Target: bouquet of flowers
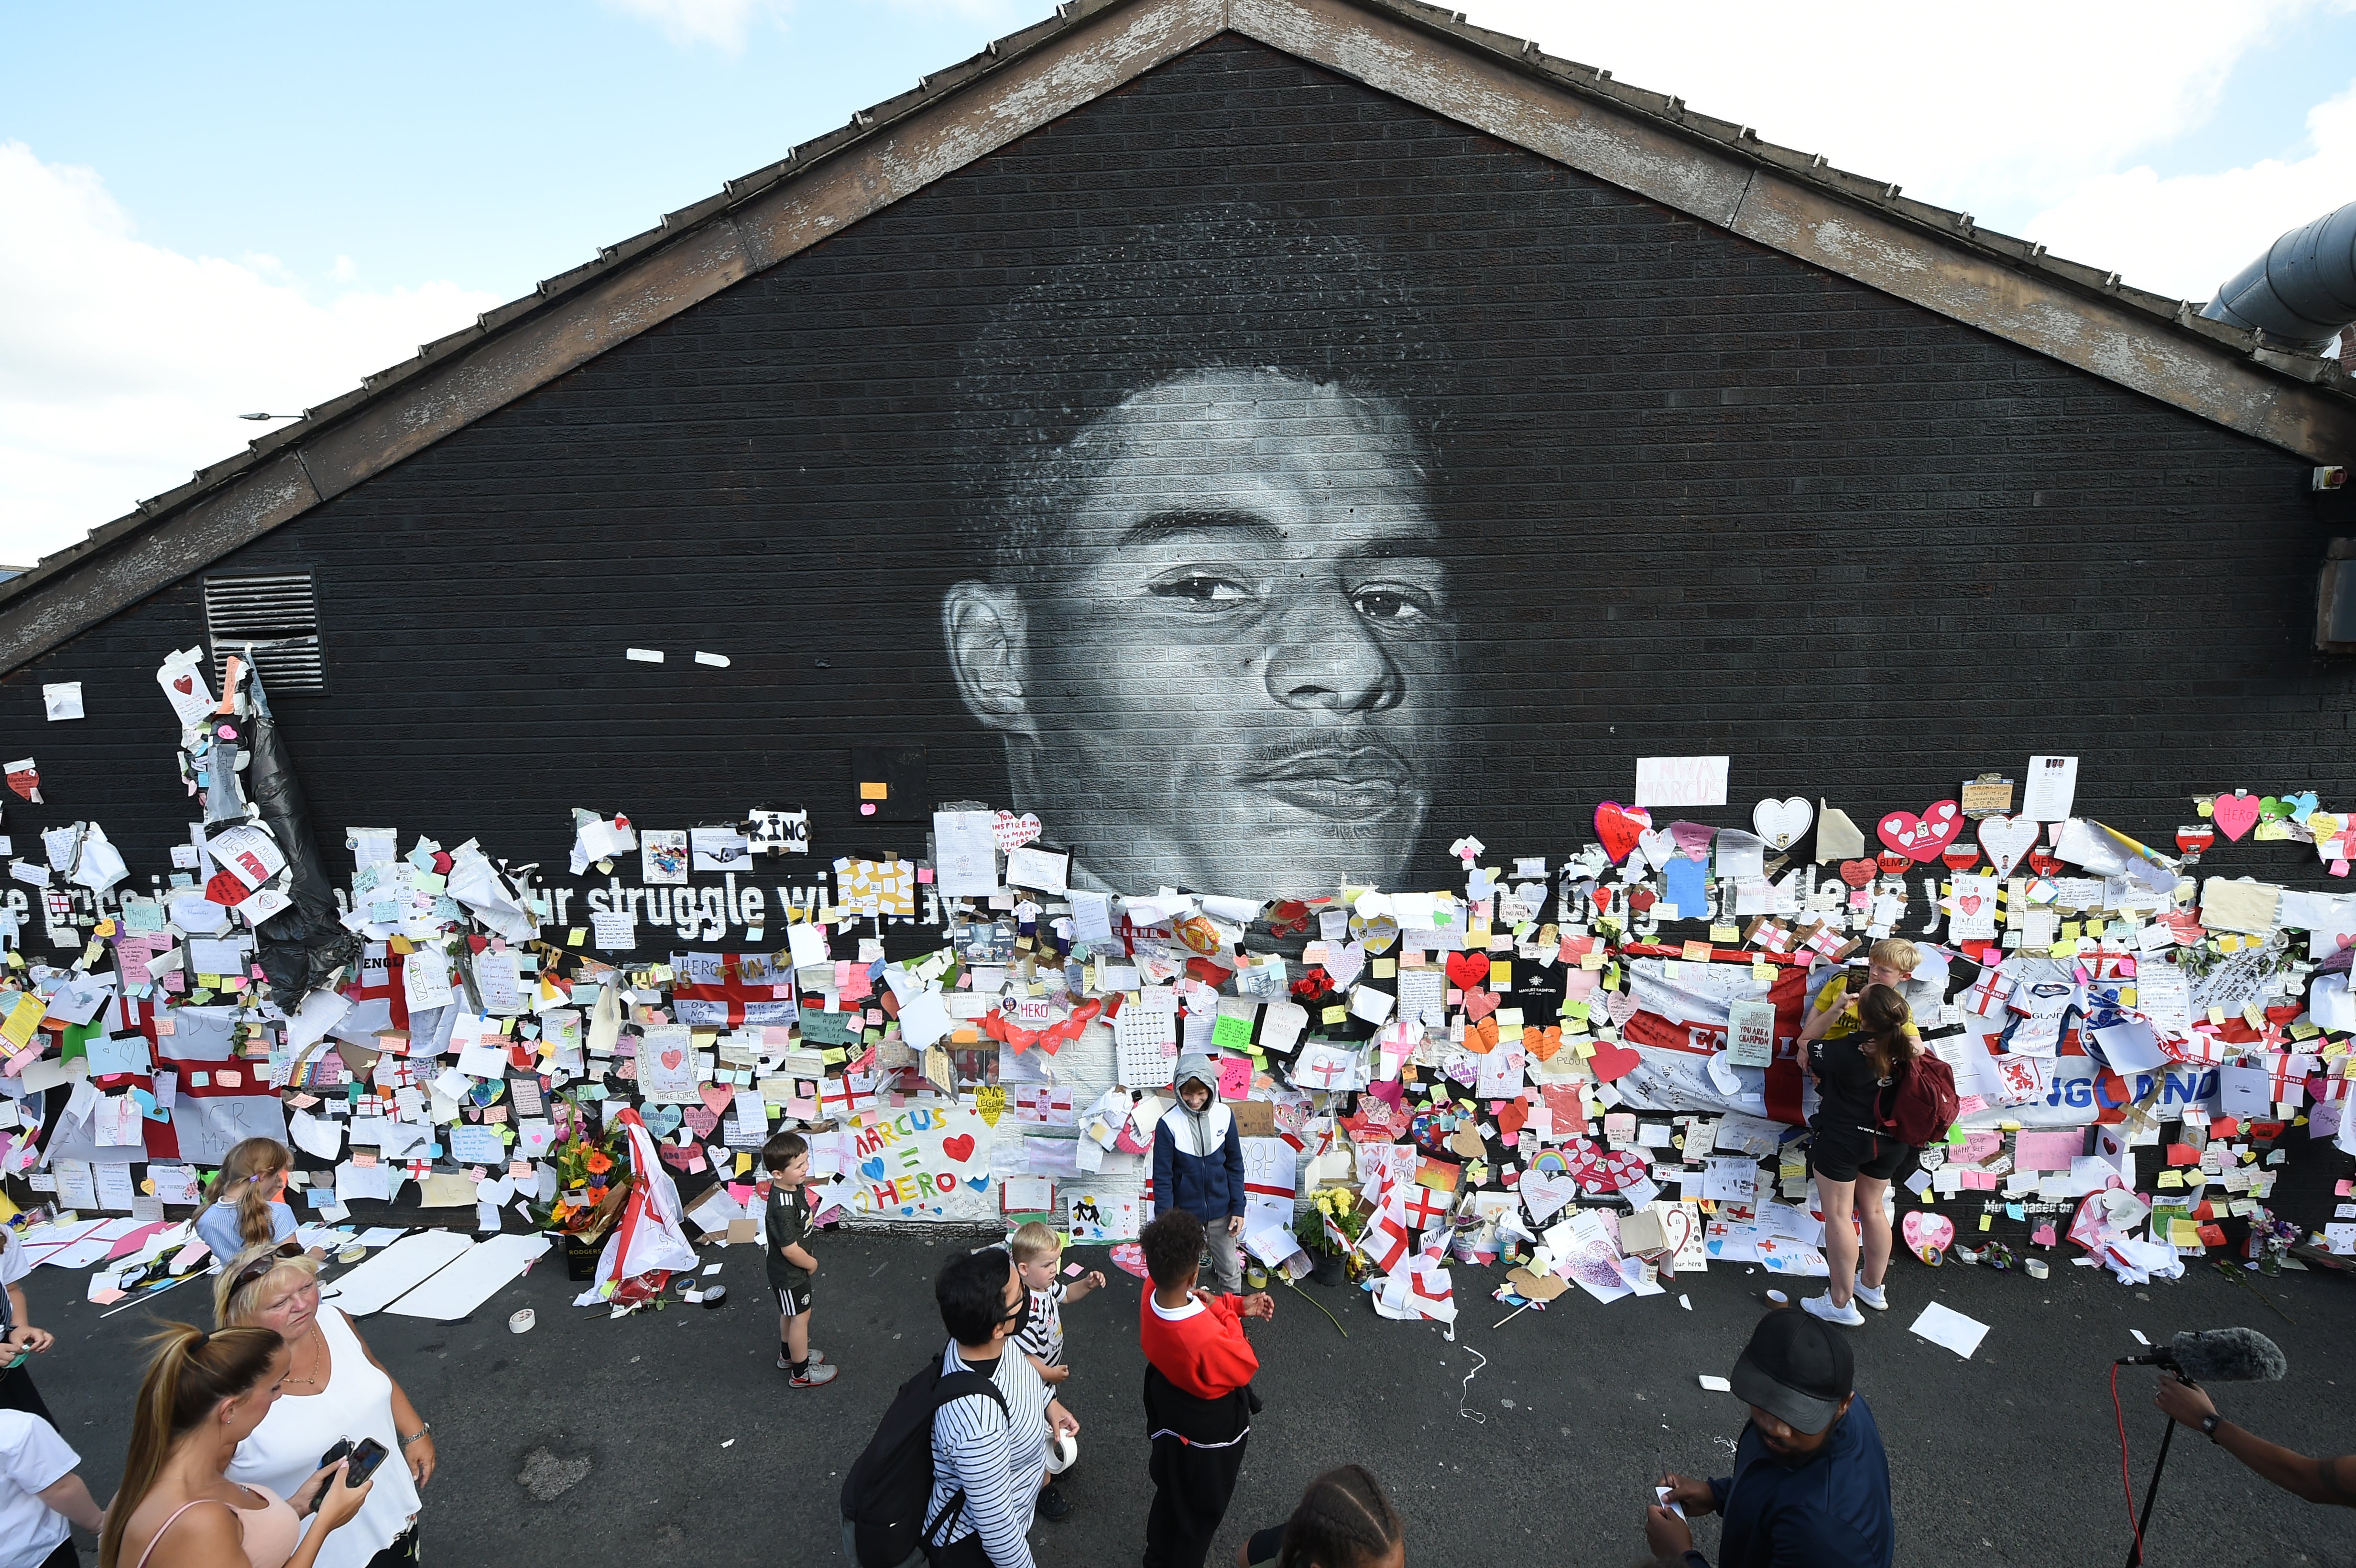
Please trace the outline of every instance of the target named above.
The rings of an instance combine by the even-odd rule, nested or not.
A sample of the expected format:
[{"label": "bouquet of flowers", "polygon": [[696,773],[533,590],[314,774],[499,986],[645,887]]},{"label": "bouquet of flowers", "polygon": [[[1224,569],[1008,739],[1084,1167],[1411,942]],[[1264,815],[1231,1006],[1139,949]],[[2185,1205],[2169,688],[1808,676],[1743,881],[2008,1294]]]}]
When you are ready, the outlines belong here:
[{"label": "bouquet of flowers", "polygon": [[628,1158],[622,1130],[616,1126],[600,1138],[588,1133],[588,1119],[560,1096],[571,1130],[555,1154],[559,1192],[543,1215],[535,1211],[534,1218],[542,1227],[593,1240],[602,1234],[620,1212],[631,1188]]}]

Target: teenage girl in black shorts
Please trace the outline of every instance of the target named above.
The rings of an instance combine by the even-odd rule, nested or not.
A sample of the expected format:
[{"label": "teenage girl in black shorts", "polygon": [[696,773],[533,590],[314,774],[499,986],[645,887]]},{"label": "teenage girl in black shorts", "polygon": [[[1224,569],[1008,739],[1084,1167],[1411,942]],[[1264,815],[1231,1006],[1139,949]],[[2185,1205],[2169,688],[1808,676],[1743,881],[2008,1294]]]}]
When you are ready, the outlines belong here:
[{"label": "teenage girl in black shorts", "polygon": [[[1816,1039],[1808,1044],[1808,1063],[1820,1093],[1810,1156],[1826,1230],[1825,1249],[1830,1271],[1827,1295],[1804,1299],[1804,1309],[1827,1321],[1856,1328],[1864,1322],[1858,1304],[1887,1310],[1883,1282],[1892,1247],[1891,1221],[1885,1200],[1889,1186],[1915,1151],[1878,1127],[1875,1101],[1905,1077],[1918,1048],[1910,1031],[1911,1009],[1901,993],[1887,985],[1868,986],[1858,1004],[1859,1029],[1835,1040]],[[1859,1270],[1859,1243],[1853,1217],[1863,1228],[1863,1267]]]}]

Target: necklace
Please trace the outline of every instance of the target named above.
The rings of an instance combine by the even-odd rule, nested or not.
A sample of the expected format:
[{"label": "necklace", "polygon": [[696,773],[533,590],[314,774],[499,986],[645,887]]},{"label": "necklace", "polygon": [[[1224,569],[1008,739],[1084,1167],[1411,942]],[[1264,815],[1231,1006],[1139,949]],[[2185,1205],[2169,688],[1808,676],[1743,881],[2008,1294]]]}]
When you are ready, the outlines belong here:
[{"label": "necklace", "polygon": [[[296,1378],[292,1375],[291,1365],[287,1382],[316,1389],[319,1384],[317,1357],[314,1355],[315,1370],[313,1375],[307,1379]],[[303,1343],[306,1346],[316,1344],[324,1351],[324,1344],[316,1322]]]}]

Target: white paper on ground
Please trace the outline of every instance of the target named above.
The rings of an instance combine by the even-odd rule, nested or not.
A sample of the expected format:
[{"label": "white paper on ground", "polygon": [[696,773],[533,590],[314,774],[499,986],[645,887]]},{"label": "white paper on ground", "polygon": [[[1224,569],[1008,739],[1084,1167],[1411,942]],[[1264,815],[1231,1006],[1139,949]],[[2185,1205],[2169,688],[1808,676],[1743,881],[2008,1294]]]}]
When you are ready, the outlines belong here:
[{"label": "white paper on ground", "polygon": [[387,1308],[395,1314],[449,1321],[467,1316],[518,1275],[552,1243],[548,1234],[504,1234],[484,1240],[465,1254]]},{"label": "white paper on ground", "polygon": [[1970,1358],[1988,1329],[1987,1326],[1935,1302],[1927,1305],[1911,1327],[1912,1332],[1954,1351],[1963,1358]]},{"label": "white paper on ground", "polygon": [[325,1285],[321,1294],[353,1317],[377,1312],[412,1290],[475,1245],[464,1234],[442,1230],[428,1230],[405,1237]]}]

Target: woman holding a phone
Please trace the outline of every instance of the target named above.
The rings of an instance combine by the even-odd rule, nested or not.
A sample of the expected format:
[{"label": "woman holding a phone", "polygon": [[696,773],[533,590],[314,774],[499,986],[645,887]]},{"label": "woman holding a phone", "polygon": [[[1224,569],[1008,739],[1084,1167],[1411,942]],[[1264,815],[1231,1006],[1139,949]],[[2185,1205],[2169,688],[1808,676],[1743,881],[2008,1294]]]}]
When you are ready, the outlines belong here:
[{"label": "woman holding a phone", "polygon": [[[224,1473],[232,1454],[281,1400],[290,1357],[280,1335],[261,1328],[232,1328],[206,1334],[186,1324],[170,1324],[155,1338],[160,1346],[143,1380],[122,1485],[105,1512],[99,1543],[101,1568],[214,1568],[241,1563],[248,1568],[314,1568],[369,1503],[373,1488],[345,1461],[313,1468],[281,1489],[264,1484],[241,1483]],[[306,1531],[301,1515],[312,1510],[318,1516]]]},{"label": "woman holding a phone", "polygon": [[402,1568],[418,1561],[419,1490],[432,1477],[436,1456],[429,1427],[340,1309],[320,1302],[316,1262],[290,1242],[251,1249],[231,1261],[216,1281],[216,1317],[223,1327],[254,1326],[273,1329],[285,1339],[290,1360],[282,1396],[240,1445],[229,1477],[279,1488],[348,1456],[355,1476],[365,1470],[375,1484],[359,1515],[324,1543],[316,1568]]}]

